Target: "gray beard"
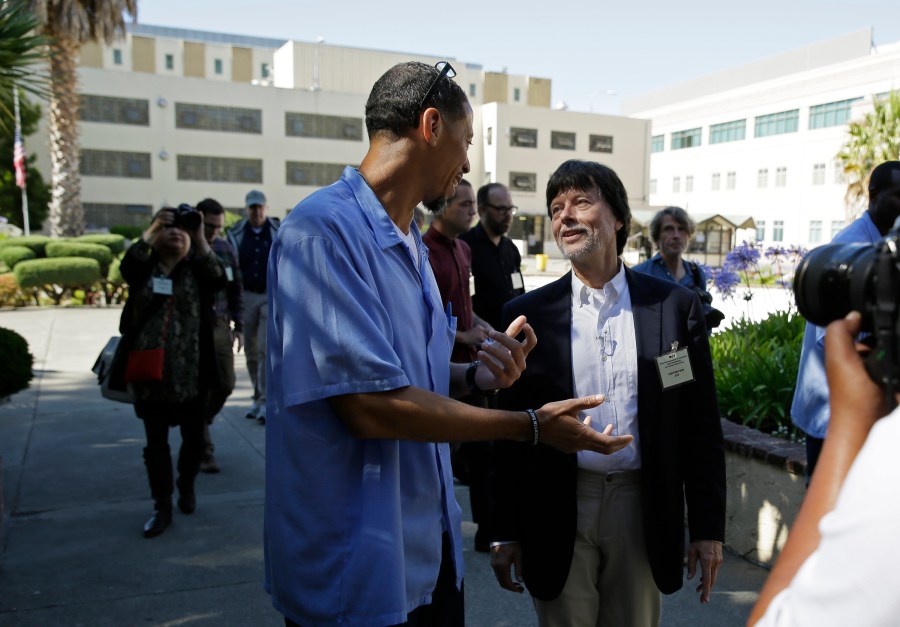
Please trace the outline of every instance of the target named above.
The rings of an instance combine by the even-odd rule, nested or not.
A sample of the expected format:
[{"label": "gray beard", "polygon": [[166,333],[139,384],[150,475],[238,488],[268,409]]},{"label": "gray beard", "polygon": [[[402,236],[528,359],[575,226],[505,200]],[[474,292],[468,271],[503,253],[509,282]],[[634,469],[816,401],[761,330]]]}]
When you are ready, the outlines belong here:
[{"label": "gray beard", "polygon": [[571,261],[580,259],[594,252],[602,244],[596,232],[588,233],[587,237],[583,242],[573,249],[566,250],[561,242],[557,239],[557,245],[563,257]]}]

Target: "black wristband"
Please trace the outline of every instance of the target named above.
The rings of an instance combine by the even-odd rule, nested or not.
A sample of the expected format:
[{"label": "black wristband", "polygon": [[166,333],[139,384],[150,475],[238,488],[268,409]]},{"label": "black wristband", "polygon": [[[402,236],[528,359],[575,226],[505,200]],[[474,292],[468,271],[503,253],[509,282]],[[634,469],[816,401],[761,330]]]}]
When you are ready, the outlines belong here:
[{"label": "black wristband", "polygon": [[480,365],[480,361],[476,360],[469,364],[466,371],[465,380],[471,394],[477,394],[481,392],[476,383],[475,380],[476,371]]},{"label": "black wristband", "polygon": [[533,440],[532,445],[538,445],[540,438],[540,429],[538,419],[535,411],[531,409],[527,409],[526,411],[528,415],[531,420],[533,429]]}]

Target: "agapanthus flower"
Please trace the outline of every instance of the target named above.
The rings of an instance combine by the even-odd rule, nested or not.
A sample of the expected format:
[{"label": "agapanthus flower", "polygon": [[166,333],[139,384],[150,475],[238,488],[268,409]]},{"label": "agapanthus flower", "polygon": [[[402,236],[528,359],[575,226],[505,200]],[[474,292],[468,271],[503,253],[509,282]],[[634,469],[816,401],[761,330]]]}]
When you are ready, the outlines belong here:
[{"label": "agapanthus flower", "polygon": [[755,243],[751,243],[744,241],[738,246],[726,255],[724,267],[733,270],[746,272],[756,267],[760,257],[760,253]]},{"label": "agapanthus flower", "polygon": [[741,279],[738,273],[725,267],[712,270],[712,278],[713,284],[716,289],[723,297],[728,298],[733,297],[735,290],[740,283]]}]

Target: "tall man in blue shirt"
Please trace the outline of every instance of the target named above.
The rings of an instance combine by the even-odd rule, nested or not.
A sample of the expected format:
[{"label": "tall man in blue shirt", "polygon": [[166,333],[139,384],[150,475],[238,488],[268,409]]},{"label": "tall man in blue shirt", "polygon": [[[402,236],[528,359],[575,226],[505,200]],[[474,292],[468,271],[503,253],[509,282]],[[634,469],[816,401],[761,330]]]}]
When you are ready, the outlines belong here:
[{"label": "tall man in blue shirt", "polygon": [[[792,422],[806,434],[807,478],[811,478],[819,456],[828,426],[830,414],[824,364],[824,328],[807,323],[805,329],[796,387],[791,408]],[[868,186],[869,206],[865,213],[834,237],[832,243],[874,243],[881,239],[890,229],[900,213],[900,161],[887,161],[877,166],[871,173]]]},{"label": "tall man in blue shirt", "polygon": [[266,274],[269,252],[279,225],[278,219],[267,217],[267,201],[262,191],[252,190],[246,196],[246,208],[248,217],[238,222],[228,233],[228,239],[238,254],[243,283],[244,307],[245,354],[247,366],[253,386],[253,404],[245,416],[265,425],[266,417],[266,364],[267,292],[267,278]]},{"label": "tall man in blue shirt", "polygon": [[[499,412],[460,403],[446,396],[509,386],[525,368],[525,357],[537,341],[523,317],[516,320],[505,335],[493,330],[472,364],[450,364],[456,322],[441,306],[440,295],[418,230],[411,227],[416,204],[452,197],[469,164],[466,154],[473,138],[472,109],[447,64],[402,63],[376,81],[365,108],[370,147],[358,170],[348,167],[339,181],[309,196],[289,215],[275,238],[269,260],[268,399],[265,523],[266,588],[288,624],[331,625],[463,624],[460,510],[454,498],[447,441],[505,438],[541,442],[569,451],[586,448],[609,454],[632,440],[598,432],[576,418],[577,413],[602,401],[596,396],[558,402],[527,412]],[[524,330],[523,343],[511,338]]]}]

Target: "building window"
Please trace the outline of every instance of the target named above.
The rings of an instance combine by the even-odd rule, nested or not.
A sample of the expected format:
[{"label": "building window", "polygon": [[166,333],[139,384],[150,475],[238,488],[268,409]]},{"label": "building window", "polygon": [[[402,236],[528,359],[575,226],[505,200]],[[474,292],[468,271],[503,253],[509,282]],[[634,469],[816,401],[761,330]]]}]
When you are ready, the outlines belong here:
[{"label": "building window", "polygon": [[809,226],[809,243],[820,243],[822,238],[822,221],[815,220],[817,221],[810,221]]},{"label": "building window", "polygon": [[729,190],[734,190],[736,185],[736,172],[728,172],[726,180],[726,188]]},{"label": "building window", "polygon": [[306,113],[285,112],[285,136],[358,141],[363,141],[362,118],[355,117],[335,116]]},{"label": "building window", "polygon": [[509,177],[510,184],[509,185],[510,189],[514,191],[528,192],[532,192],[536,191],[536,173],[514,172],[510,172]]},{"label": "building window", "polygon": [[710,126],[709,143],[714,144],[745,140],[746,124],[746,119],[739,120],[723,123]]},{"label": "building window", "polygon": [[537,148],[537,129],[517,128],[510,128],[510,146],[534,148]]},{"label": "building window", "polygon": [[215,59],[214,62],[214,74],[219,75],[223,74],[223,63],[221,59]]},{"label": "building window", "polygon": [[651,137],[651,153],[656,153],[664,151],[664,135],[657,135]]},{"label": "building window", "polygon": [[855,98],[810,107],[809,116],[809,130],[843,125],[850,120],[851,113],[853,104],[862,100],[862,98]]},{"label": "building window", "polygon": [[608,153],[613,153],[613,137],[605,135],[592,135],[589,136],[589,152]]},{"label": "building window", "polygon": [[712,180],[711,187],[712,191],[718,191],[720,188],[720,173],[713,173],[712,176]]},{"label": "building window", "polygon": [[676,132],[672,134],[671,145],[671,149],[675,150],[699,146],[701,145],[701,127],[689,130]]},{"label": "building window", "polygon": [[150,153],[146,153],[100,150],[85,149],[81,151],[79,169],[82,176],[98,176],[122,178],[137,178],[148,179],[152,178]]},{"label": "building window", "polygon": [[844,229],[845,223],[843,220],[831,221],[831,239],[833,239],[838,233]]},{"label": "building window", "polygon": [[514,88],[513,93],[513,98],[515,102],[519,102],[520,100],[520,89],[518,88]]},{"label": "building window", "polygon": [[551,131],[551,148],[567,150],[576,150],[576,134],[572,132]]},{"label": "building window", "polygon": [[175,103],[176,128],[209,131],[215,131],[258,134],[262,133],[261,110],[185,103]]},{"label": "building window", "polygon": [[685,192],[692,192],[693,190],[693,175],[689,175],[685,177]]},{"label": "building window", "polygon": [[784,237],[783,228],[783,221],[777,220],[773,222],[772,241],[779,242],[783,241],[783,235]]},{"label": "building window", "polygon": [[657,193],[657,179],[650,179],[650,193],[653,194]]},{"label": "building window", "polygon": [[680,192],[680,177],[673,177],[672,186],[672,193],[676,193]]},{"label": "building window", "polygon": [[91,122],[124,124],[140,126],[149,126],[149,101],[145,100],[83,94],[80,98],[79,107],[79,120],[86,122]]},{"label": "building window", "polygon": [[847,177],[843,165],[839,162],[835,162],[835,169],[834,182],[835,184],[846,185],[847,183]]},{"label": "building window", "polygon": [[488,146],[492,145],[493,135],[493,127],[488,127],[487,132],[486,142]]},{"label": "building window", "polygon": [[331,184],[342,177],[345,164],[339,163],[295,162],[289,160],[286,164],[286,185],[301,185],[321,187]]},{"label": "building window", "polygon": [[474,83],[470,83],[469,86],[469,96],[471,97],[475,97],[476,95],[476,84]]},{"label": "building window", "polygon": [[756,223],[756,241],[765,241],[765,234],[766,222],[762,220],[758,220]]},{"label": "building window", "polygon": [[196,155],[178,155],[177,156],[177,180],[200,181],[246,183],[262,183],[262,167],[263,161],[259,159],[233,158]]},{"label": "building window", "polygon": [[775,182],[775,187],[786,187],[786,177],[787,167],[776,167]]},{"label": "building window", "polygon": [[824,185],[825,181],[825,166],[824,162],[819,164],[813,164],[813,170],[812,185]]},{"label": "building window", "polygon": [[758,188],[763,188],[767,187],[768,181],[768,168],[763,168],[758,170],[757,182]]},{"label": "building window", "polygon": [[85,223],[92,229],[122,225],[139,226],[144,227],[149,223],[152,213],[152,205],[104,203],[93,203],[85,202],[82,204],[84,211]]},{"label": "building window", "polygon": [[114,65],[123,65],[123,57],[121,49],[115,48],[113,51],[113,61]]},{"label": "building window", "polygon": [[763,137],[796,132],[798,131],[799,109],[793,110],[755,117],[755,137]]},{"label": "building window", "polygon": [[170,54],[165,54],[165,68],[168,70],[173,70],[174,68],[174,55]]},{"label": "building window", "polygon": [[271,72],[270,63],[262,63],[260,69],[260,74],[262,79],[269,79]]}]

